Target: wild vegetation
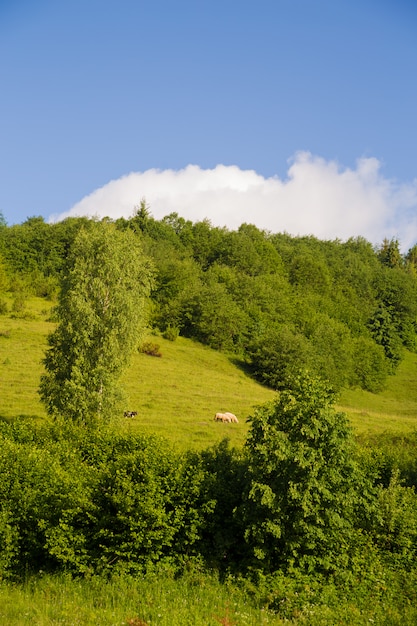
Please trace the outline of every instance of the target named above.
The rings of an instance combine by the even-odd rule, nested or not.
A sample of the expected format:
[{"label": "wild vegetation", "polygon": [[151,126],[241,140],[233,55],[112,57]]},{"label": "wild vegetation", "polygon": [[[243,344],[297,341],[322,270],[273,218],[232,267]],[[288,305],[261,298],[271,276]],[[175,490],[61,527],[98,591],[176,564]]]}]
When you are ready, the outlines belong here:
[{"label": "wild vegetation", "polygon": [[[0,331],[2,404],[0,408],[0,617],[9,624],[198,624],[412,624],[416,623],[417,475],[415,416],[416,324],[417,314],[415,249],[401,256],[398,241],[385,241],[377,250],[364,240],[326,242],[267,233],[245,224],[235,232],[212,227],[208,222],[193,224],[173,215],[154,221],[144,201],[129,221],[71,219],[55,225],[34,217],[17,226],[0,225]],[[239,424],[218,424],[212,419],[216,410],[238,413]],[[125,405],[113,403],[118,382],[126,389]],[[136,418],[123,419],[123,408],[138,411]],[[147,319],[147,337],[138,334]],[[60,386],[69,402],[61,405]]]}]

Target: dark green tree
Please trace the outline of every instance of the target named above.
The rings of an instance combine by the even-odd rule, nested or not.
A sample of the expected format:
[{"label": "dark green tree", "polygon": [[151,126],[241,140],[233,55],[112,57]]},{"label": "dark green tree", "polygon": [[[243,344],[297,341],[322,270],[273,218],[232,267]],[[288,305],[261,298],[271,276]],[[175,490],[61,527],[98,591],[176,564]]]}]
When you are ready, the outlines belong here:
[{"label": "dark green tree", "polygon": [[383,347],[389,366],[390,372],[393,373],[400,362],[402,357],[402,351],[401,340],[389,309],[382,304],[375,311],[369,321],[368,326],[374,340],[378,344]]},{"label": "dark green tree", "polygon": [[377,253],[378,257],[382,264],[392,268],[397,267],[403,267],[403,259],[400,251],[399,244],[399,240],[392,238],[394,239],[389,240],[385,238]]},{"label": "dark green tree", "polygon": [[298,332],[289,323],[267,327],[252,339],[247,346],[246,354],[252,373],[256,379],[274,389],[282,389],[288,385],[288,381],[302,369],[312,365],[314,353],[310,342],[304,335]]},{"label": "dark green tree", "polygon": [[123,370],[127,366],[132,351],[137,345],[145,320],[145,299],[150,290],[152,270],[142,251],[137,237],[131,231],[121,232],[113,224],[105,222],[92,222],[88,230],[82,229],[75,240],[70,252],[67,270],[63,279],[56,314],[58,325],[56,329],[49,337],[49,347],[44,360],[46,372],[42,377],[39,392],[49,414],[71,419],[77,422],[92,424],[102,419],[108,419],[114,410],[120,395],[118,380]]},{"label": "dark green tree", "polygon": [[329,572],[348,565],[348,548],[353,546],[355,525],[364,524],[372,507],[372,489],[361,468],[355,450],[355,443],[345,415],[334,410],[335,396],[330,387],[319,379],[306,374],[295,378],[290,387],[279,394],[274,402],[259,408],[250,420],[251,426],[247,441],[249,485],[243,512],[246,522],[246,539],[256,564],[265,571],[273,571],[279,568],[299,568],[303,570]]}]

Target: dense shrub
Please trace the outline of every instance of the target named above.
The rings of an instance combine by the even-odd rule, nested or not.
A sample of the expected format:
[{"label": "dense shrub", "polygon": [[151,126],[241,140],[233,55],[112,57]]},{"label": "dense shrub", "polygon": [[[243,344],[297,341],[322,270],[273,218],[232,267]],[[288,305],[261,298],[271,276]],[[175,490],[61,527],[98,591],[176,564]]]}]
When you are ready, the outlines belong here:
[{"label": "dense shrub", "polygon": [[[15,577],[34,570],[66,570],[79,574],[150,571],[160,561],[178,569],[201,561],[224,577],[244,575],[261,589],[264,581],[291,576],[319,576],[343,586],[380,579],[394,571],[410,571],[417,556],[417,502],[414,487],[403,485],[395,456],[365,448],[360,456],[344,416],[333,409],[334,394],[323,381],[306,375],[293,381],[292,387],[281,391],[274,402],[256,409],[245,449],[236,451],[226,441],[201,452],[178,453],[160,438],[140,435],[124,435],[109,427],[92,429],[58,421],[44,426],[0,423],[0,578]],[[417,464],[412,438],[402,468],[409,485]],[[267,583],[270,608],[284,610],[281,583],[272,591]],[[286,598],[284,616],[297,607],[296,592],[292,599]]]},{"label": "dense shrub", "polygon": [[162,354],[160,350],[160,345],[156,343],[149,341],[147,341],[142,343],[138,349],[139,352],[151,356],[158,357],[162,357]]},{"label": "dense shrub", "polygon": [[251,427],[246,445],[249,465],[249,478],[241,513],[246,521],[245,538],[252,552],[255,566],[270,572],[278,568],[329,572],[348,567],[351,551],[357,540],[357,528],[366,528],[368,516],[372,514],[374,497],[370,480],[364,474],[355,451],[355,445],[346,417],[334,410],[335,396],[332,390],[321,380],[305,373],[293,380],[290,388],[282,391],[274,402],[258,409],[251,421]]},{"label": "dense shrub", "polygon": [[210,506],[210,510],[206,513],[204,525],[198,546],[201,553],[208,564],[223,573],[241,571],[247,561],[248,550],[244,540],[244,519],[235,515],[235,511],[240,507],[247,480],[247,459],[245,454],[231,447],[226,439],[217,445],[202,452],[201,456],[203,467],[205,471],[201,495]]},{"label": "dense shrub", "polygon": [[34,569],[43,569],[59,566],[71,566],[82,572],[88,561],[85,529],[93,510],[91,495],[95,483],[93,473],[83,463],[78,453],[64,440],[53,442],[42,434],[44,441],[40,440],[28,429],[23,430],[7,429],[3,427],[1,432],[0,461],[0,493],[1,511],[0,534],[4,540],[1,555],[2,575]]},{"label": "dense shrub", "polygon": [[0,486],[0,575],[9,576],[31,570],[65,567],[80,572],[114,569],[131,570],[143,569],[164,557],[179,561],[192,557],[206,516],[214,504],[202,495],[205,474],[199,457],[191,454],[181,455],[173,452],[166,443],[156,438],[140,436],[123,437],[111,430],[90,430],[80,427],[56,424],[40,429],[1,424],[0,473],[2,479]]}]

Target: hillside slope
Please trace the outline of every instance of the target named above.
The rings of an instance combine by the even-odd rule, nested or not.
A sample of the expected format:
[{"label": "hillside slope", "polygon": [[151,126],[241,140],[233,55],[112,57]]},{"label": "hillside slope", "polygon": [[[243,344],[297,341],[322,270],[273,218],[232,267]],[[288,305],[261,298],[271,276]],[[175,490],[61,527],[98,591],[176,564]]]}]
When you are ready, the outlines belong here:
[{"label": "hillside slope", "polygon": [[[262,386],[250,378],[241,367],[226,355],[206,347],[192,340],[179,337],[174,343],[156,336],[150,336],[148,340],[159,345],[162,357],[158,358],[136,352],[121,382],[126,393],[125,409],[138,412],[137,418],[129,419],[119,416],[120,428],[135,432],[155,433],[169,439],[182,447],[205,447],[228,436],[233,444],[240,445],[244,442],[249,427],[245,419],[253,413],[254,407],[270,400],[275,396],[275,392]],[[46,336],[54,326],[48,320],[49,312],[44,299],[33,298],[23,317],[13,318],[8,315],[0,316],[0,419],[26,418],[41,421],[48,419],[37,393],[42,368],[41,361],[47,345]],[[395,376],[390,378],[386,390],[376,395],[360,390],[346,390],[340,395],[339,408],[347,413],[357,433],[403,432],[417,428],[417,355],[407,353]],[[217,411],[231,411],[239,417],[239,425],[217,423],[212,419]]]},{"label": "hillside slope", "polygon": [[[179,337],[174,343],[160,337],[150,336],[148,340],[159,345],[162,357],[158,358],[137,352],[133,355],[131,364],[122,379],[121,383],[126,393],[125,410],[138,411],[138,416],[130,420],[120,416],[120,427],[128,430],[159,434],[184,446],[198,447],[209,445],[228,435],[235,444],[241,444],[245,439],[248,426],[245,421],[255,406],[273,398],[275,393],[254,381],[225,355],[191,340]],[[0,418],[7,419],[22,418],[40,421],[47,419],[44,408],[39,399],[37,391],[42,370],[42,358],[47,347],[46,337],[54,325],[48,321],[49,309],[45,309],[45,300],[33,298],[23,317],[12,318],[8,315],[0,316]],[[217,411],[231,411],[239,417],[239,425],[217,423],[212,419]]]}]

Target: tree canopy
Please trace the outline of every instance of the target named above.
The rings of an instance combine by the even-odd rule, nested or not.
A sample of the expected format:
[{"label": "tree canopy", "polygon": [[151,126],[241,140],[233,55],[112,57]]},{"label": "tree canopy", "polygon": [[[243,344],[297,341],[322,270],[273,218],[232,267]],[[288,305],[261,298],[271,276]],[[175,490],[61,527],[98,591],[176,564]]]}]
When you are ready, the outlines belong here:
[{"label": "tree canopy", "polygon": [[145,297],[149,294],[151,283],[151,267],[141,248],[140,243],[131,232],[120,232],[113,224],[92,222],[88,227],[80,230],[72,246],[67,260],[56,310],[57,328],[49,337],[49,347],[44,360],[46,372],[41,378],[40,395],[49,413],[80,422],[93,423],[97,420],[109,418],[121,393],[116,382],[127,365],[132,351],[136,347],[145,323]]},{"label": "tree canopy", "polygon": [[[313,237],[296,237],[283,233],[270,233],[250,224],[243,224],[235,231],[213,226],[208,220],[194,223],[173,213],[160,220],[154,218],[143,199],[130,219],[102,220],[117,233],[130,237],[130,252],[141,248],[155,265],[155,280],[150,291],[150,326],[157,332],[193,338],[213,348],[234,354],[259,381],[276,389],[286,388],[287,378],[303,367],[328,380],[335,389],[358,385],[369,391],[377,391],[383,388],[387,376],[395,371],[402,358],[404,348],[414,351],[417,347],[417,282],[415,246],[402,256],[398,240],[386,240],[377,248],[361,237],[346,240],[323,241]],[[0,227],[0,255],[3,261],[4,284],[21,299],[28,293],[54,298],[66,267],[70,251],[80,230],[90,231],[99,222],[85,218],[69,218],[60,223],[48,224],[41,218],[33,216],[20,225]]]}]

